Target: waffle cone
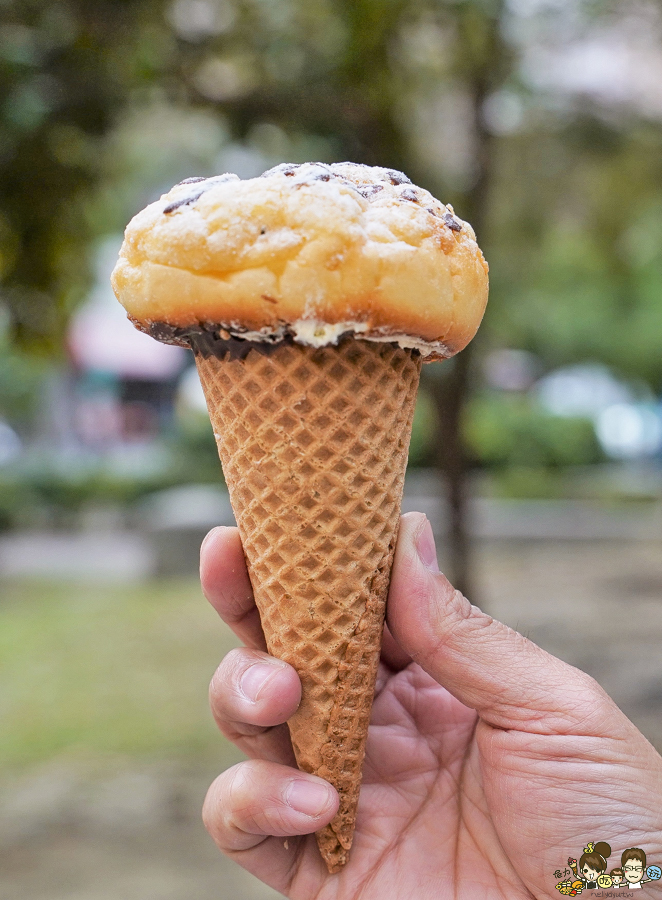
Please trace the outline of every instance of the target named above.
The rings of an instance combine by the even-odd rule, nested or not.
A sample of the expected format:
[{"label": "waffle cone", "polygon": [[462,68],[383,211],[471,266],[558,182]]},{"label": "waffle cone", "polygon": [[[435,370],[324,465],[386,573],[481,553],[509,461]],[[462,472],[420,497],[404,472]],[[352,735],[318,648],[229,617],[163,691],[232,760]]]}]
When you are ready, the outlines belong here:
[{"label": "waffle cone", "polygon": [[347,338],[337,346],[314,348],[286,342],[250,350],[244,359],[195,354],[269,652],[293,665],[302,680],[301,706],[288,723],[299,768],[327,779],[340,793],[340,809],[331,823],[317,834],[318,846],[331,873],[346,863],[353,836],[363,761],[383,629],[384,613],[396,536],[420,366],[419,355],[390,344]]}]

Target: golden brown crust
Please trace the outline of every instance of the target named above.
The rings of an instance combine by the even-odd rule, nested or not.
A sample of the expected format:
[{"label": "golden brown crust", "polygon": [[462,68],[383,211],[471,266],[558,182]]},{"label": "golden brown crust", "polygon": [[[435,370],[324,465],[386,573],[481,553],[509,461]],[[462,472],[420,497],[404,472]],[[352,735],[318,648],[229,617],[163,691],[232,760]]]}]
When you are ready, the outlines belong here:
[{"label": "golden brown crust", "polygon": [[470,226],[426,191],[411,184],[405,176],[392,170],[342,163],[276,167],[258,178],[242,181],[231,175],[182,183],[134,217],[127,228],[125,239],[112,279],[117,296],[132,317],[146,327],[157,321],[176,327],[212,323],[241,332],[277,329],[302,323],[357,324],[363,336],[408,335],[443,348],[436,355],[450,355],[462,349],[475,334],[485,309],[488,287],[487,266]]}]

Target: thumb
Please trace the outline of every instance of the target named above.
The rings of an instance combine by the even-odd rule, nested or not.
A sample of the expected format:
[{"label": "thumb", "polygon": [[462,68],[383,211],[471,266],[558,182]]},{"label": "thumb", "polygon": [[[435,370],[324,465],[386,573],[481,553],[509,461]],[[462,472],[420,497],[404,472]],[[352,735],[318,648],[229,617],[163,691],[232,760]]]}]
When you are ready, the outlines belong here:
[{"label": "thumb", "polygon": [[549,654],[517,632],[482,612],[454,589],[437,567],[433,536],[429,521],[421,513],[409,513],[402,516],[392,575],[387,611],[387,621],[393,636],[414,661],[465,705],[476,710],[484,721],[496,727],[548,733],[586,733],[587,727],[600,732],[599,724],[605,717],[605,703],[613,703],[592,678]]}]

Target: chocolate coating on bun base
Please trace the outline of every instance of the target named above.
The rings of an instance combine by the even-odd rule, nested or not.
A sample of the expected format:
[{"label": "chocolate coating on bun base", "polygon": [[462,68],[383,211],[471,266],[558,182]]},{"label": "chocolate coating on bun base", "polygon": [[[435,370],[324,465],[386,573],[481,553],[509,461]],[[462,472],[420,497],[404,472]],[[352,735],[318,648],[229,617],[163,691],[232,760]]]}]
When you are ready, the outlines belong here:
[{"label": "chocolate coating on bun base", "polygon": [[[259,340],[231,332],[222,325],[203,324],[180,327],[163,322],[152,322],[148,324],[129,316],[130,321],[137,328],[160,342],[192,349],[205,358],[213,356],[219,359],[245,359],[252,348],[263,355],[269,355],[273,349],[283,343],[292,344],[305,344],[306,342],[298,340],[295,331],[288,326],[283,326],[276,332],[261,335]],[[387,344],[411,351],[414,356],[422,355],[424,362],[443,360],[451,355],[441,344],[427,346],[422,350],[415,346],[403,345],[396,335],[391,336],[386,333],[359,332],[350,329],[337,335],[332,344],[336,345],[342,341],[350,339],[363,340]],[[399,336],[406,340],[408,336]]]},{"label": "chocolate coating on bun base", "polygon": [[[220,336],[220,328],[207,328],[191,326],[184,328],[178,328],[165,323],[152,323],[147,330],[141,324],[134,321],[135,324],[152,337],[164,343],[190,348],[196,353],[206,358],[213,357],[220,359],[245,359],[252,349],[264,355],[269,355],[278,342],[252,341],[231,336],[225,337]],[[289,343],[293,343],[292,337],[286,335],[282,340]]]}]

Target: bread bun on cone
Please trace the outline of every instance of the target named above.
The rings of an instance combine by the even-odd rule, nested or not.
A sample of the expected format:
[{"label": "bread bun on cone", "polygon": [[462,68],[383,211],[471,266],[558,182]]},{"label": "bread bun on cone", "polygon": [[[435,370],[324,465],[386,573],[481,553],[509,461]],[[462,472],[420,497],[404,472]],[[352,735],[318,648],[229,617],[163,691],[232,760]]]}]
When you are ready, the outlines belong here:
[{"label": "bread bun on cone", "polygon": [[295,341],[314,346],[335,342],[340,334],[353,333],[368,339],[396,339],[400,345],[416,348],[425,359],[449,357],[463,348],[476,332],[487,302],[487,266],[471,227],[426,191],[411,184],[404,174],[391,170],[343,163],[278,166],[260,177],[244,181],[227,174],[203,180],[189,179],[135,216],[127,228],[124,243],[112,280],[115,292],[137,326],[163,340],[167,336],[161,325],[171,326],[173,340],[182,340],[190,327],[219,327],[231,334],[267,340],[290,334]]},{"label": "bread bun on cone", "polygon": [[269,651],[295,667],[302,681],[302,704],[288,723],[299,768],[326,778],[340,793],[340,812],[316,837],[329,871],[336,872],[346,863],[354,834],[360,785],[421,362],[448,358],[468,344],[478,328],[487,301],[487,266],[470,226],[400,172],[348,163],[279,165],[258,178],[242,181],[233,175],[187,179],[131,220],[111,283],[135,326],[160,340],[193,348]]}]

